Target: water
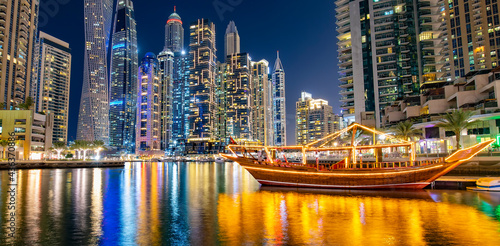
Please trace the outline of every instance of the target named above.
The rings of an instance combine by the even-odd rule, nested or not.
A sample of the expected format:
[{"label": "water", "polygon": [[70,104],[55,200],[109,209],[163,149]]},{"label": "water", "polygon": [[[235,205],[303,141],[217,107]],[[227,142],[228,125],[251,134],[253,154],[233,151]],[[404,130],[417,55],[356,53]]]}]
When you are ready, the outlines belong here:
[{"label": "water", "polygon": [[257,182],[237,164],[207,163],[128,163],[125,168],[38,170],[21,170],[18,175],[19,183],[17,196],[16,227],[16,240],[6,239],[7,230],[7,189],[9,185],[7,171],[0,171],[0,215],[1,234],[0,245],[11,243],[22,245],[210,245],[216,244],[239,245],[274,245],[278,244],[311,245],[500,245],[500,194],[462,191],[407,191],[403,192],[379,191],[327,191],[267,188],[260,188]]}]

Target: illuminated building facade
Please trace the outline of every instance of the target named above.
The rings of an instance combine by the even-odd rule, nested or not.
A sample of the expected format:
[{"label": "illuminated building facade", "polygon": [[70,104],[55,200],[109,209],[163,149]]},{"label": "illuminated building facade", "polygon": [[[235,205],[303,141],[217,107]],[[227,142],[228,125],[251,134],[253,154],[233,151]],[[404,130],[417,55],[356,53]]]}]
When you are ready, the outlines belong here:
[{"label": "illuminated building facade", "polygon": [[184,30],[182,26],[182,21],[180,17],[176,12],[176,8],[174,6],[174,13],[171,14],[168,19],[165,28],[165,46],[164,50],[168,49],[174,53],[178,52],[182,52],[184,48]]},{"label": "illuminated building facade", "polygon": [[264,59],[256,62],[251,61],[252,87],[251,85],[252,91],[251,95],[252,97],[252,112],[253,116],[252,125],[253,139],[266,146],[271,144],[273,137],[273,120],[272,113],[271,84],[269,79],[269,65],[268,61]]},{"label": "illuminated building facade", "polygon": [[300,145],[304,145],[315,141],[321,139],[334,132],[338,126],[335,126],[335,116],[332,107],[328,105],[328,101],[321,99],[313,99],[311,93],[302,92],[301,97],[296,103],[296,144]]},{"label": "illuminated building facade", "polygon": [[54,115],[52,142],[60,142],[67,143],[69,103],[69,96],[71,69],[71,50],[68,43],[62,41],[41,31],[39,35],[39,40],[36,45],[36,55],[35,72],[33,78],[33,83],[31,87],[35,93],[31,95],[35,102],[35,107],[36,112],[41,112]]},{"label": "illuminated building facade", "polygon": [[220,139],[223,144],[228,145],[230,137],[228,133],[228,120],[226,111],[228,106],[227,103],[227,96],[226,83],[228,82],[227,78],[229,74],[228,71],[229,68],[226,63],[217,62],[216,77],[216,88],[215,92],[216,110],[215,135]]},{"label": "illuminated building facade", "polygon": [[379,126],[385,107],[399,100],[418,97],[421,89],[431,88],[447,81],[449,77],[449,65],[446,22],[445,17],[444,0],[394,1],[389,0],[371,1],[357,0],[353,1],[336,0],[336,13],[338,37],[338,51],[342,110],[344,119],[348,124],[355,121],[361,124]]},{"label": "illuminated building facade", "polygon": [[235,54],[240,53],[240,39],[237,28],[236,27],[234,21],[230,21],[226,29],[225,38],[225,57],[227,57],[232,54]]},{"label": "illuminated building facade", "polygon": [[189,66],[188,55],[183,51],[174,53],[173,73],[172,104],[172,143],[169,147],[169,154],[180,155],[185,152],[185,146],[188,134],[189,134],[189,123],[188,119],[190,111],[189,112],[190,99],[189,101],[190,94],[189,87]]},{"label": "illuminated building facade", "polygon": [[225,112],[227,116],[227,134],[237,140],[245,141],[249,141],[253,139],[252,128],[253,121],[252,114],[252,106],[251,102],[252,98],[252,88],[250,56],[246,53],[234,53],[227,56],[227,73],[225,85],[227,99],[226,110]]},{"label": "illuminated building facade", "polygon": [[137,87],[138,61],[137,38],[136,24],[133,3],[131,0],[120,0],[117,5],[112,36],[111,65],[110,108],[110,127],[109,146],[119,149],[124,150],[128,153],[133,153],[135,150],[135,132],[137,101]]},{"label": "illuminated building facade", "polygon": [[285,72],[282,65],[278,52],[272,75],[272,89],[273,111],[272,109],[273,117],[273,145],[278,146],[282,146],[286,145],[286,111],[285,88]]},{"label": "illuminated building facade", "polygon": [[105,144],[109,144],[109,110],[108,77],[107,52],[109,44],[113,9],[113,0],[84,0],[85,43],[84,66],[84,73],[77,132],[77,139],[91,141],[98,140],[102,140]]},{"label": "illuminated building facade", "polygon": [[189,77],[190,93],[190,114],[188,119],[189,123],[189,134],[188,138],[194,141],[214,141],[217,137],[214,133],[216,110],[215,90],[216,88],[216,52],[215,25],[207,19],[200,19],[190,25]]},{"label": "illuminated building facade", "polygon": [[0,135],[2,140],[8,140],[10,136],[8,133],[15,132],[17,140],[15,155],[16,160],[41,160],[48,157],[47,154],[52,146],[52,135],[54,115],[51,113],[43,114],[35,113],[34,110],[0,110]]},{"label": "illuminated building facade", "polygon": [[161,105],[160,103],[161,111],[161,149],[166,151],[171,143],[172,145],[172,126],[173,114],[172,110],[173,96],[173,79],[174,57],[174,53],[168,49],[162,51],[158,56],[158,61],[159,75],[161,83]]},{"label": "illuminated building facade", "polygon": [[147,53],[143,59],[139,68],[137,86],[138,90],[137,103],[136,142],[136,154],[143,155],[159,155],[163,156],[163,152],[161,148],[161,81],[159,75],[158,61],[156,57],[153,53]]},{"label": "illuminated building facade", "polygon": [[18,104],[24,102],[31,92],[30,87],[32,81],[33,63],[38,24],[38,17],[39,1],[33,0],[12,0],[8,1],[0,1],[0,102],[4,103],[4,108],[9,109]]}]

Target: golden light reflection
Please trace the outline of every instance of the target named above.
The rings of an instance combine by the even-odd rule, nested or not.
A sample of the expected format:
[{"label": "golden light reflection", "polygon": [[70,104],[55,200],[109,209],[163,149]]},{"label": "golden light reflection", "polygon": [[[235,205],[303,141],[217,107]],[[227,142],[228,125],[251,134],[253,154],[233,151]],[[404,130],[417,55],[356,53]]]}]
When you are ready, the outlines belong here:
[{"label": "golden light reflection", "polygon": [[[385,245],[389,244],[398,245],[423,245],[431,243],[442,243],[470,245],[479,245],[487,241],[491,245],[500,245],[499,228],[499,223],[472,207],[468,206],[446,203],[435,203],[426,192],[426,198],[406,199],[372,196],[332,195],[270,191],[262,191],[254,193],[246,193],[234,195],[220,194],[217,208],[220,237],[234,244],[262,244],[257,236],[251,238],[247,235],[257,235],[262,230],[259,225],[263,227],[265,242],[271,244],[283,244],[314,245],[325,244],[348,245]],[[467,233],[463,232],[467,227]]]}]

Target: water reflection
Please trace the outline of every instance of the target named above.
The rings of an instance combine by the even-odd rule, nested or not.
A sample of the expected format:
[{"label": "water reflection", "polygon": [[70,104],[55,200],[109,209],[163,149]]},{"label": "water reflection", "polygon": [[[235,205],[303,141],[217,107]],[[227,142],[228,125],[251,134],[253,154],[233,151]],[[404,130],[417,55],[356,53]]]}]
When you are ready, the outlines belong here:
[{"label": "water reflection", "polygon": [[222,244],[238,245],[243,244],[310,244],[370,245],[391,244],[419,245],[432,244],[477,244],[500,245],[500,194],[459,191],[423,191],[415,192],[314,190],[259,187],[258,183],[237,164],[201,163],[144,163],[140,164],[128,164],[125,168],[107,169],[21,170],[18,174],[19,185],[16,200],[18,207],[16,213],[17,225],[16,240],[7,239],[7,203],[8,173],[0,171],[0,221],[2,233],[0,244],[13,243],[25,245],[39,244],[48,245],[126,245],[193,244],[197,245]]}]

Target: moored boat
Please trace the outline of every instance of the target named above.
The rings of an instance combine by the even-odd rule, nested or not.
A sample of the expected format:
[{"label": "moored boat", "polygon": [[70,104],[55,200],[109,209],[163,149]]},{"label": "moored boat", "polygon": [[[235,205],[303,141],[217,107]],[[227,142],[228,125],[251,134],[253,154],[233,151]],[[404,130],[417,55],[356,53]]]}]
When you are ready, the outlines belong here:
[{"label": "moored boat", "polygon": [[481,178],[476,181],[476,186],[478,187],[466,187],[470,190],[477,191],[491,191],[500,192],[500,177],[484,177],[486,178]]},{"label": "moored boat", "polygon": [[[398,140],[386,134],[355,123],[349,127],[305,146],[272,147],[268,146],[252,146],[230,145],[229,148],[234,155],[220,154],[225,158],[237,162],[243,167],[262,185],[314,188],[363,189],[420,189],[425,187],[435,180],[476,155],[496,140],[491,140],[480,143],[465,149],[458,150],[448,157],[429,160],[415,160],[415,143],[408,141]],[[373,135],[369,145],[359,145],[355,141],[355,136],[360,130]],[[402,150],[402,155],[408,159],[396,162],[383,162],[389,151]],[[351,130],[351,140],[349,146],[338,146],[338,142],[328,146],[331,142]],[[323,163],[318,162],[321,156],[331,156],[341,159],[337,162]],[[372,153],[374,162],[365,162],[358,155]],[[316,157],[316,164],[309,161],[312,155]],[[377,135],[384,136],[377,139]],[[298,154],[302,158],[297,158]]]}]

